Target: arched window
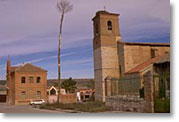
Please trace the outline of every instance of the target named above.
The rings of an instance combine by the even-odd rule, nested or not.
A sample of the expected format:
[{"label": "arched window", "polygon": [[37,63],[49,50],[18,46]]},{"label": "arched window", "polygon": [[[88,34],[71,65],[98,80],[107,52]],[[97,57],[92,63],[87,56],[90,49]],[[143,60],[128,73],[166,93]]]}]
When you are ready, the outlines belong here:
[{"label": "arched window", "polygon": [[110,21],[107,22],[108,30],[112,30],[112,22]]},{"label": "arched window", "polygon": [[54,88],[52,90],[51,88],[50,95],[56,95],[56,92]]}]

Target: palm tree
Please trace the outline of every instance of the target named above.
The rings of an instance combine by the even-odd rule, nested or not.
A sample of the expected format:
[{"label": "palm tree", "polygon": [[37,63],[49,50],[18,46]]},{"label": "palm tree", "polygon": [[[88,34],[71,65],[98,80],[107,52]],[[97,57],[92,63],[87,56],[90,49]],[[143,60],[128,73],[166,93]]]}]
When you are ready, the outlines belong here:
[{"label": "palm tree", "polygon": [[60,100],[60,96],[61,84],[61,77],[60,62],[61,47],[61,42],[62,28],[63,21],[65,13],[66,13],[71,11],[73,7],[73,4],[72,6],[68,0],[62,0],[58,2],[57,3],[57,9],[61,15],[60,24],[59,38],[58,42],[59,40],[58,44],[59,42],[58,49],[58,87],[59,89],[58,94],[58,99],[57,101],[59,104]]}]

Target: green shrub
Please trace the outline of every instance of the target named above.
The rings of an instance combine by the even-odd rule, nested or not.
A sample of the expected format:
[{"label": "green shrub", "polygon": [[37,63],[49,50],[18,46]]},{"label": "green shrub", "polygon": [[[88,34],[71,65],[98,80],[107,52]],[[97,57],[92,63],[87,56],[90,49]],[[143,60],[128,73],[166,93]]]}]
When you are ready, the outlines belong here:
[{"label": "green shrub", "polygon": [[157,113],[170,113],[170,99],[165,100],[159,99],[155,99],[155,106],[154,106],[156,114]]},{"label": "green shrub", "polygon": [[53,104],[49,104],[43,105],[39,108],[44,109],[50,109],[50,110],[59,108],[60,109],[72,110],[86,112],[100,112],[109,111],[112,109],[110,108],[105,106],[105,103],[99,102],[88,102],[84,103],[77,103],[65,104],[59,103],[59,104],[57,103]]}]

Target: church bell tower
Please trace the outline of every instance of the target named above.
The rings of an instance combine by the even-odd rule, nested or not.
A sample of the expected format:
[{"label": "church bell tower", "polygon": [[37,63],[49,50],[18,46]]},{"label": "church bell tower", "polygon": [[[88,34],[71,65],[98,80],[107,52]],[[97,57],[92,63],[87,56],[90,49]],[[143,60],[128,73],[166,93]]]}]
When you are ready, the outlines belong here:
[{"label": "church bell tower", "polygon": [[121,36],[119,30],[119,14],[110,13],[106,11],[98,11],[93,19],[94,35],[93,43],[94,59],[95,87],[95,100],[100,101],[105,101],[105,79],[108,77],[119,78],[119,67],[118,54],[117,41],[121,41]]}]

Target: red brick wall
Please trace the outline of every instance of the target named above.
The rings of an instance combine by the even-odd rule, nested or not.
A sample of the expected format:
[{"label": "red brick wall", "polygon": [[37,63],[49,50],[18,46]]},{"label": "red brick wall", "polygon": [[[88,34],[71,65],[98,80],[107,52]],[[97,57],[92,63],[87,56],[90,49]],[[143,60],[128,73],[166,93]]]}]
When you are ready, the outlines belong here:
[{"label": "red brick wall", "polygon": [[61,103],[65,103],[63,104],[70,103],[75,103],[76,101],[76,94],[62,94],[61,93],[60,98]]}]

